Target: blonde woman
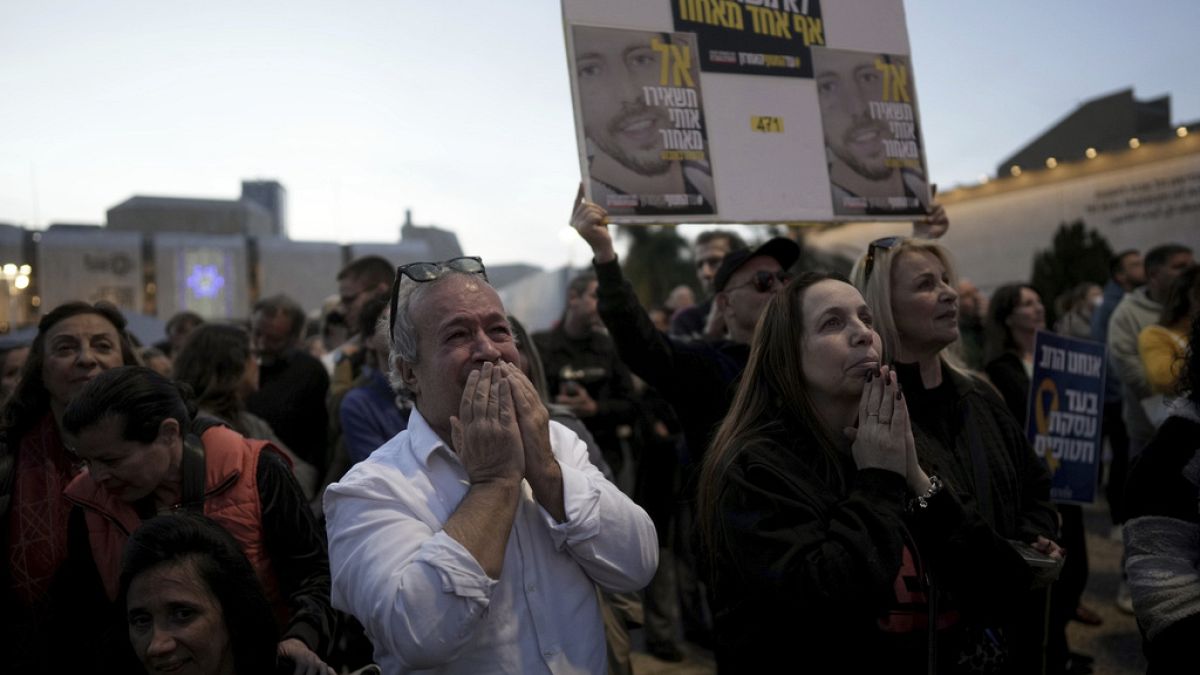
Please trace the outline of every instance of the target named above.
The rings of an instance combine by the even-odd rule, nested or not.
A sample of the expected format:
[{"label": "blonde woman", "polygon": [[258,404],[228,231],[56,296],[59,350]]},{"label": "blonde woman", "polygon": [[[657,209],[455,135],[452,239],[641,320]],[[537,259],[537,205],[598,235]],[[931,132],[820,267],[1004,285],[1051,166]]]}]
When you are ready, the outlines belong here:
[{"label": "blonde woman", "polygon": [[[990,386],[958,365],[956,354],[959,339],[956,276],[948,250],[932,241],[890,236],[872,242],[852,272],[852,280],[867,301],[882,340],[884,361],[893,364],[909,407],[920,465],[929,473],[938,475],[961,496],[965,507],[978,513],[1000,537],[1028,544],[1041,553],[1060,559],[1063,551],[1053,541],[1057,534],[1057,517],[1049,498],[1049,475],[1002,400]],[[1011,618],[994,626],[1007,644],[1011,663],[1026,665],[1040,661],[1041,630],[1029,635],[1028,626],[1038,626],[1036,600],[1030,599],[1030,616]]]}]

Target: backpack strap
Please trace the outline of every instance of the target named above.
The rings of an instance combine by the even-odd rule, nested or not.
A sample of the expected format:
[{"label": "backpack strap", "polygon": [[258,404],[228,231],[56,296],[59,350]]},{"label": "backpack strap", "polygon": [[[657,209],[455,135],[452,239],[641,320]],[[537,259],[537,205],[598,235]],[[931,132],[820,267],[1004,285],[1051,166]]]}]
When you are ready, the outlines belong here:
[{"label": "backpack strap", "polygon": [[206,463],[203,443],[197,434],[190,433],[185,437],[182,458],[182,468],[181,507],[189,512],[202,513],[205,496],[206,470]]}]

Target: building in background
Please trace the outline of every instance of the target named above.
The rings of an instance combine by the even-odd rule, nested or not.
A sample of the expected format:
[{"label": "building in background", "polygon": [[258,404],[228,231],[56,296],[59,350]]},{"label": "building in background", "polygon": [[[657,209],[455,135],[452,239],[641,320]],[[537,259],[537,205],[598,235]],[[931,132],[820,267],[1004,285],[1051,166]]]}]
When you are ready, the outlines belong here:
[{"label": "building in background", "polygon": [[242,186],[241,201],[255,203],[267,210],[271,215],[271,232],[274,236],[287,238],[288,234],[287,221],[287,195],[286,190],[282,184],[274,180],[242,180]]},{"label": "building in background", "polygon": [[401,227],[400,234],[400,240],[405,243],[412,243],[421,242],[425,245],[429,261],[441,261],[463,256],[463,251],[455,233],[435,226],[420,226],[413,223],[411,209],[406,209],[404,222]]},{"label": "building in background", "polygon": [[[1144,250],[1165,242],[1178,242],[1200,250],[1200,122],[1170,125],[1168,97],[1140,102],[1127,90],[1088,101],[999,165],[1000,175],[940,193],[937,198],[945,207],[952,225],[942,241],[953,253],[960,272],[987,293],[1001,284],[1031,279],[1035,254],[1050,247],[1058,226],[1080,221],[1106,238],[1114,251],[1132,248]],[[894,222],[831,227],[808,234],[806,245],[858,259],[875,238],[912,232],[908,223]]]},{"label": "building in background", "polygon": [[139,313],[143,311],[146,296],[142,236],[135,232],[108,232],[104,228],[55,225],[38,235],[36,262],[32,265],[37,281],[37,301],[31,304],[49,309],[68,301],[81,300],[88,302],[108,301],[127,313]]},{"label": "building in background", "polygon": [[[352,243],[293,241],[287,238],[286,188],[275,180],[245,180],[238,200],[134,196],[109,209],[107,225],[55,223],[42,233],[0,223],[0,334],[36,322],[39,308],[52,308],[69,300],[110,301],[128,316],[164,319],[179,311],[192,311],[208,319],[245,318],[258,298],[283,292],[309,310],[314,310],[337,291],[336,275],[351,259],[378,254],[397,266],[412,262],[444,260],[464,255],[456,234],[448,229],[413,224],[411,210],[406,210],[398,242],[356,242]],[[540,272],[540,268],[521,264],[488,268],[497,286]]]},{"label": "building in background", "polygon": [[152,233],[169,232],[220,235],[273,236],[273,216],[266,208],[253,201],[143,196],[134,196],[107,210],[107,229],[118,231]]}]

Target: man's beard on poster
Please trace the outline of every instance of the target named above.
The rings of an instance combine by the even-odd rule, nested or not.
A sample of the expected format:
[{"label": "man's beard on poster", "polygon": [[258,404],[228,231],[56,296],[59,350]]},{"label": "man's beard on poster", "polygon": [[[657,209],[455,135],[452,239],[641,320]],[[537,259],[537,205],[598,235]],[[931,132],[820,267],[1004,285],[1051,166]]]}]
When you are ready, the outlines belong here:
[{"label": "man's beard on poster", "polygon": [[854,137],[861,133],[875,131],[879,137],[877,141],[882,151],[883,146],[882,140],[891,138],[890,129],[883,123],[877,120],[867,119],[856,116],[854,124],[842,134],[841,144],[830,146],[835,155],[853,171],[869,180],[877,181],[889,178],[894,174],[894,168],[887,165],[885,159],[881,159],[868,163],[854,155],[850,150],[855,144]]},{"label": "man's beard on poster", "polygon": [[[661,158],[661,138],[657,133],[658,129],[671,128],[670,119],[661,108],[653,108],[640,103],[623,105],[622,111],[605,125],[603,134],[590,134],[590,139],[606,153],[622,165],[637,173],[647,176],[656,176],[664,174],[670,169],[672,162]],[[633,120],[640,117],[657,121],[654,139],[647,144],[637,147],[632,153],[625,150],[617,139],[621,137],[622,129]]]}]

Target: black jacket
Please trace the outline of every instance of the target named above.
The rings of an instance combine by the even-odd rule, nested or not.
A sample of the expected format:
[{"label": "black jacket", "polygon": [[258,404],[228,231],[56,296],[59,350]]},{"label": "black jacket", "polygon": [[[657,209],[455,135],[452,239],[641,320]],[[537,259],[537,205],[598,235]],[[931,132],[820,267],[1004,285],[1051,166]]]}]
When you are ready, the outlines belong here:
[{"label": "black jacket", "polygon": [[323,475],[329,463],[328,452],[329,415],[326,402],[330,387],[330,379],[321,361],[300,349],[292,349],[274,363],[260,367],[260,388],[246,398],[246,409],[266,421],[285,445],[299,457],[316,468],[319,475]]},{"label": "black jacket", "polygon": [[972,511],[963,507],[953,487],[947,486],[922,509],[906,512],[908,490],[902,475],[879,469],[856,470],[847,457],[841,471],[849,485],[838,489],[815,470],[808,456],[816,452],[810,433],[781,424],[738,450],[724,473],[719,491],[718,543],[712,580],[718,661],[721,673],[780,672],[860,672],[927,673],[930,637],[926,629],[931,611],[954,627],[939,632],[938,661],[946,667],[959,654],[958,636],[963,625],[997,625],[1014,610],[1012,602],[1032,582],[1029,570],[1019,555]]},{"label": "black jacket", "polygon": [[1006,352],[991,361],[986,366],[986,373],[990,381],[1000,393],[1011,413],[1024,430],[1027,416],[1030,379],[1020,358],[1015,353]]},{"label": "black jacket", "polygon": [[926,473],[936,474],[954,488],[966,507],[976,510],[1002,537],[1031,542],[1040,534],[1054,540],[1057,536],[1057,515],[1049,496],[1050,476],[1042,460],[1035,455],[1021,428],[1003,400],[983,381],[942,365],[943,385],[933,390],[924,389],[917,366],[913,364],[897,364],[896,368],[912,417],[919,458]]},{"label": "black jacket", "polygon": [[685,477],[697,468],[712,436],[731,405],[737,382],[748,360],[749,345],[727,341],[677,341],[656,330],[647,313],[641,306],[631,285],[623,276],[618,261],[594,265],[598,281],[599,311],[623,362],[675,408],[690,453],[685,464]]},{"label": "black jacket", "polygon": [[[613,471],[620,474],[622,455],[618,433],[618,426],[634,424],[637,414],[632,381],[629,371],[620,360],[610,337],[600,332],[594,332],[582,339],[575,339],[568,336],[560,325],[553,329],[533,336],[544,367],[550,396],[555,397],[568,379],[583,387],[598,406],[595,415],[580,419],[591,433]],[[563,378],[565,368],[574,371],[575,378]]]}]

